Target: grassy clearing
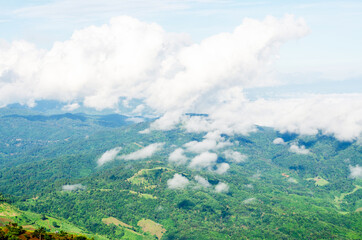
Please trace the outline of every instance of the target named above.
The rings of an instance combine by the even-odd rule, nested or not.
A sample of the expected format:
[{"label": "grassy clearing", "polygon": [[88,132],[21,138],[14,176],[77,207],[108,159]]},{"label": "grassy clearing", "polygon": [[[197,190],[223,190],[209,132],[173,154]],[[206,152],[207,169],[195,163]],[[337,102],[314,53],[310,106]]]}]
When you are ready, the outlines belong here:
[{"label": "grassy clearing", "polygon": [[117,226],[121,226],[131,229],[134,227],[132,226],[127,224],[113,217],[108,217],[110,218],[104,218],[103,217],[102,222],[108,225],[111,224],[113,224]]},{"label": "grassy clearing", "polygon": [[5,203],[1,203],[3,204],[0,204],[0,217],[12,217],[10,218],[15,217],[21,215],[21,212],[9,204]]},{"label": "grassy clearing", "polygon": [[165,171],[169,171],[170,169],[163,167],[155,167],[157,168],[149,169],[142,169],[135,174],[131,177],[126,180],[128,181],[135,185],[144,185],[146,189],[152,189],[158,186],[154,185],[151,185],[147,179],[146,179],[148,175],[152,174],[153,171],[163,170]]},{"label": "grassy clearing", "polygon": [[123,238],[128,239],[133,239],[135,240],[144,239],[144,235],[141,234],[133,230],[134,228],[134,227],[123,222],[113,217],[108,217],[110,218],[104,218],[103,217],[102,222],[106,224],[106,225],[113,224],[125,230],[125,234]]},{"label": "grassy clearing", "polygon": [[147,232],[153,235],[157,236],[158,239],[161,239],[163,235],[166,231],[166,229],[164,229],[162,225],[155,222],[151,220],[147,219],[143,219],[139,221],[137,225],[141,227],[144,232]]},{"label": "grassy clearing", "polygon": [[139,197],[141,197],[147,199],[157,199],[157,197],[150,194],[145,193],[141,193],[130,190],[129,189],[129,193],[136,195]]},{"label": "grassy clearing", "polygon": [[40,214],[35,213],[26,211],[22,211],[10,204],[6,203],[2,203],[0,206],[0,225],[4,225],[9,222],[13,222],[17,223],[22,226],[24,229],[32,231],[40,227],[44,227],[50,232],[60,231],[62,230],[69,233],[78,235],[80,234],[85,235],[90,238],[93,237],[96,239],[107,239],[102,236],[96,236],[83,233],[85,231],[79,228],[65,220],[57,219],[49,216],[45,216],[45,218]]},{"label": "grassy clearing", "polygon": [[318,176],[314,178],[307,178],[306,180],[310,181],[311,180],[315,181],[315,185],[318,186],[324,186],[330,183],[326,180]]}]

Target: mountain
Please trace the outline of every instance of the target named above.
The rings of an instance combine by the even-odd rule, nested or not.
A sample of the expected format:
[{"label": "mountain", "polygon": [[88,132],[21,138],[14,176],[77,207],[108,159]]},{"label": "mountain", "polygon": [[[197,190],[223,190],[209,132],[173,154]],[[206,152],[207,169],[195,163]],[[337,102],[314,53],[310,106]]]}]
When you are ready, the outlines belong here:
[{"label": "mountain", "polygon": [[[360,239],[362,232],[362,179],[352,173],[362,164],[362,145],[357,142],[341,142],[332,137],[320,134],[310,136],[279,132],[259,125],[258,131],[245,135],[221,135],[216,138],[204,132],[190,133],[182,125],[173,130],[141,132],[149,127],[153,120],[144,118],[138,119],[120,115],[61,114],[47,115],[28,111],[2,112],[0,120],[0,191],[13,201],[11,208],[18,212],[44,215],[49,219],[61,219],[59,225],[67,223],[80,229],[85,233],[105,236],[109,239]],[[15,222],[24,225],[26,217],[17,218]],[[189,117],[207,117],[207,115],[189,114]]]}]

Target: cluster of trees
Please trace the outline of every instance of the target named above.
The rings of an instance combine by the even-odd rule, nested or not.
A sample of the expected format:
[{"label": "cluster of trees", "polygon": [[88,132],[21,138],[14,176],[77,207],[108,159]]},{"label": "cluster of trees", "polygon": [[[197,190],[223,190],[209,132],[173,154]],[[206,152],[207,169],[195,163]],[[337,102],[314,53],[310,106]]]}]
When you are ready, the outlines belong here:
[{"label": "cluster of trees", "polygon": [[58,233],[48,233],[44,227],[39,228],[34,231],[27,231],[23,229],[23,227],[15,223],[9,223],[4,227],[0,228],[0,239],[3,240],[17,240],[21,239],[46,240],[88,240],[88,238],[83,236],[77,236],[69,234],[63,231],[62,231]]}]

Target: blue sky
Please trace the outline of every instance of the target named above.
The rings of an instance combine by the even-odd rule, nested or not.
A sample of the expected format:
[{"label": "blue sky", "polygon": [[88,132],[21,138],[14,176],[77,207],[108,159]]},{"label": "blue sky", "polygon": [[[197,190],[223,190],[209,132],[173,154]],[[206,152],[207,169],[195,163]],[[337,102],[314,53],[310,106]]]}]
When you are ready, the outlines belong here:
[{"label": "blue sky", "polygon": [[155,22],[161,25],[165,30],[173,32],[182,32],[190,34],[193,40],[197,42],[209,36],[222,32],[230,32],[235,27],[240,24],[245,17],[261,19],[268,15],[279,17],[289,14],[304,18],[311,31],[309,35],[296,41],[291,41],[282,46],[280,53],[280,58],[276,63],[276,67],[283,75],[286,80],[290,74],[297,74],[303,78],[299,81],[344,80],[354,80],[362,76],[362,1],[239,1],[231,0],[227,1],[210,0],[188,1],[167,0],[163,1],[126,0],[116,1],[100,1],[92,0],[88,1],[46,0],[7,1],[3,0],[0,3],[0,38],[9,41],[23,39],[33,43],[42,48],[50,48],[55,41],[63,41],[69,38],[75,29],[79,29],[92,25],[100,25],[108,22],[111,17],[122,15],[129,15],[147,22]]}]

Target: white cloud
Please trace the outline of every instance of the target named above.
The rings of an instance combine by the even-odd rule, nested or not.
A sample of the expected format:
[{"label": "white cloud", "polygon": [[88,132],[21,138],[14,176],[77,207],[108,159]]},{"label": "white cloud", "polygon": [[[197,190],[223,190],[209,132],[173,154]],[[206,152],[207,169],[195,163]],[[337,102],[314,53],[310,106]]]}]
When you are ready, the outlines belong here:
[{"label": "white cloud", "polygon": [[230,167],[231,166],[227,163],[222,163],[217,165],[217,169],[214,171],[218,174],[222,174],[227,172]]},{"label": "white cloud", "polygon": [[242,202],[245,204],[249,204],[257,200],[255,199],[257,198],[250,198],[246,199]]},{"label": "white cloud", "polygon": [[81,184],[75,184],[73,185],[63,185],[62,188],[63,191],[73,191],[80,190],[84,190],[86,187]]},{"label": "white cloud", "polygon": [[135,123],[140,123],[145,121],[143,118],[139,117],[130,117],[132,118],[127,118],[126,121],[129,121]]},{"label": "white cloud", "polygon": [[198,175],[197,174],[194,178],[197,182],[198,184],[206,188],[209,187],[211,187],[211,185],[208,181],[208,180]]},{"label": "white cloud", "polygon": [[200,153],[211,150],[216,150],[232,145],[230,142],[226,141],[220,136],[220,132],[215,131],[217,132],[211,132],[207,133],[204,137],[204,140],[200,142],[196,141],[192,141],[185,144],[184,145],[184,146],[187,150],[188,151],[196,153]]},{"label": "white cloud", "polygon": [[281,144],[279,145],[285,145],[286,144],[282,138],[275,138],[273,141],[274,144],[279,144],[277,145]]},{"label": "white cloud", "polygon": [[189,183],[189,180],[185,177],[180,174],[178,174],[176,173],[173,177],[173,178],[168,180],[167,182],[168,188],[173,189],[182,189],[186,187]]},{"label": "white cloud", "polygon": [[73,111],[79,108],[81,106],[77,103],[71,103],[73,104],[69,104],[63,107],[62,110],[67,111]]},{"label": "white cloud", "polygon": [[187,158],[184,154],[184,150],[181,148],[179,148],[177,149],[171,153],[168,159],[171,163],[172,162],[179,164],[185,164],[187,160]]},{"label": "white cloud", "polygon": [[149,128],[139,131],[140,134],[149,134],[151,132]]},{"label": "white cloud", "polygon": [[208,152],[205,152],[198,155],[192,159],[189,165],[189,167],[194,168],[209,168],[215,165],[217,160],[217,154]]},{"label": "white cloud", "polygon": [[144,99],[146,104],[159,112],[184,111],[196,106],[205,106],[206,100],[216,93],[234,86],[250,86],[271,84],[270,78],[263,77],[266,68],[279,46],[287,40],[301,37],[309,32],[303,20],[289,16],[279,19],[268,17],[263,21],[247,19],[231,33],[221,33],[205,39],[199,44],[190,44],[188,37],[165,32],[159,25],[146,23],[130,17],[123,16],[112,18],[109,23],[98,27],[93,26],[76,31],[69,40],[55,43],[49,51],[36,49],[34,45],[20,41],[0,46],[0,76],[11,72],[15,79],[9,82],[1,82],[0,93],[0,105],[16,102],[26,103],[30,100],[49,99],[64,101],[80,101],[86,106],[99,109],[116,108],[119,97]]},{"label": "white cloud", "polygon": [[258,169],[257,173],[254,174],[250,177],[253,179],[259,180],[261,176],[261,174]]},{"label": "white cloud", "polygon": [[289,177],[287,181],[291,183],[295,183],[295,184],[299,182],[294,178],[290,177],[290,179]]},{"label": "white cloud", "polygon": [[[254,125],[272,127],[280,131],[286,131],[304,134],[316,134],[320,130],[325,134],[334,136],[340,140],[354,140],[362,134],[362,94],[305,95],[297,98],[266,100],[260,99],[251,101],[246,98],[243,92],[245,88],[270,85],[278,83],[273,77],[272,63],[276,57],[279,48],[284,42],[305,36],[309,31],[304,21],[289,15],[279,19],[269,16],[261,21],[246,18],[233,32],[216,34],[205,39],[198,44],[192,44],[186,35],[169,33],[156,24],[145,23],[133,18],[124,16],[112,18],[109,23],[101,26],[91,26],[74,32],[69,40],[55,43],[50,50],[37,49],[34,45],[23,41],[15,41],[9,44],[0,43],[0,106],[17,102],[33,106],[36,100],[49,99],[101,109],[110,108],[117,109],[120,98],[144,100],[136,112],[141,111],[146,107],[154,110],[155,115],[164,115],[151,125],[151,129],[170,130],[182,121],[187,131],[216,131],[229,134],[238,133],[245,134],[256,129]],[[184,112],[208,113],[210,117],[181,117]],[[206,139],[204,145],[211,146],[212,142]]]},{"label": "white cloud", "polygon": [[297,154],[303,154],[305,155],[310,153],[310,151],[309,150],[305,148],[306,147],[302,145],[300,146],[293,144],[292,144],[289,149],[289,151]]},{"label": "white cloud", "polygon": [[352,178],[357,179],[361,179],[362,177],[362,166],[361,168],[358,164],[354,167],[350,165],[349,167],[350,171],[351,172],[349,177]]},{"label": "white cloud", "polygon": [[161,150],[164,144],[165,143],[153,143],[155,144],[151,144],[139,150],[134,152],[127,155],[124,155],[119,157],[120,159],[129,160],[138,160],[151,157],[152,156],[156,153],[156,152]]},{"label": "white cloud", "polygon": [[218,193],[228,192],[229,190],[229,188],[227,184],[220,182],[215,186],[215,191]]},{"label": "white cloud", "polygon": [[106,163],[111,161],[115,160],[115,159],[117,155],[120,151],[123,148],[119,147],[117,147],[110,150],[109,150],[102,154],[102,155],[97,161],[98,166],[101,166]]},{"label": "white cloud", "polygon": [[246,161],[247,157],[247,156],[242,154],[239,152],[231,150],[227,150],[223,152],[224,155],[227,160],[233,162],[237,163],[244,162]]}]

